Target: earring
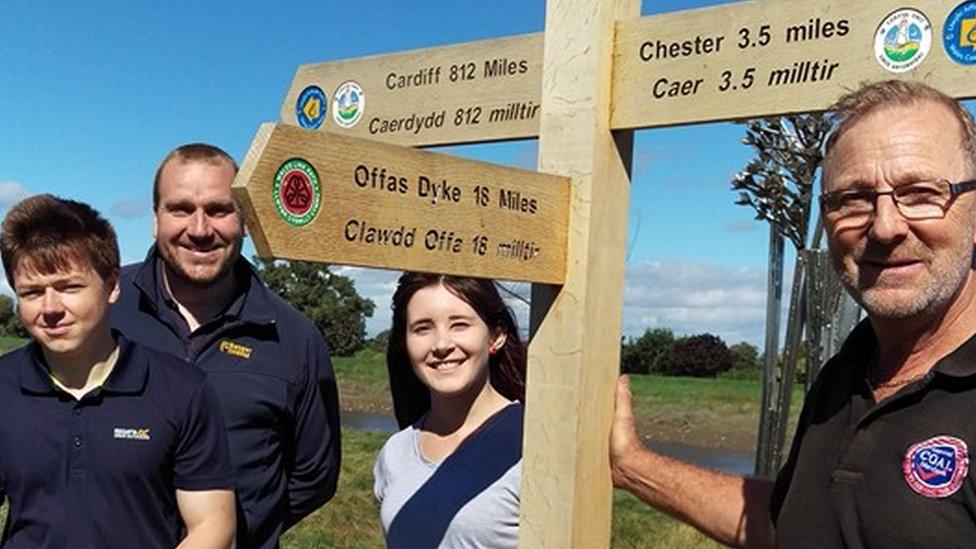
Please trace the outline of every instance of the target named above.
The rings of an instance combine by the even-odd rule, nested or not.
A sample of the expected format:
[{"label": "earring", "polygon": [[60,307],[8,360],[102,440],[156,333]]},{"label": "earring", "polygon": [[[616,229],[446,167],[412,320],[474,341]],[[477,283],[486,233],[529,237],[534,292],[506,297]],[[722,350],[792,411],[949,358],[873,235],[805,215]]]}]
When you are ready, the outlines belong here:
[{"label": "earring", "polygon": [[496,355],[497,354],[499,349],[496,346],[492,345],[489,349],[489,355],[492,356]]}]

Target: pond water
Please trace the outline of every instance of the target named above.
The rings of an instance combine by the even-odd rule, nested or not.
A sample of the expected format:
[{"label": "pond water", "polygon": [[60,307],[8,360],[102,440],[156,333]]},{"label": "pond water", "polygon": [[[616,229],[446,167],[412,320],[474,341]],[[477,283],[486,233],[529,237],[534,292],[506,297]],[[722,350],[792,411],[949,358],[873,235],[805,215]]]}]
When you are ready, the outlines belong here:
[{"label": "pond water", "polygon": [[[701,466],[733,474],[745,475],[754,472],[754,456],[748,452],[740,452],[714,448],[664,442],[644,440],[646,444],[655,451],[668,456]],[[396,421],[391,415],[374,413],[342,412],[342,426],[359,430],[371,430],[392,433],[397,430]]]}]

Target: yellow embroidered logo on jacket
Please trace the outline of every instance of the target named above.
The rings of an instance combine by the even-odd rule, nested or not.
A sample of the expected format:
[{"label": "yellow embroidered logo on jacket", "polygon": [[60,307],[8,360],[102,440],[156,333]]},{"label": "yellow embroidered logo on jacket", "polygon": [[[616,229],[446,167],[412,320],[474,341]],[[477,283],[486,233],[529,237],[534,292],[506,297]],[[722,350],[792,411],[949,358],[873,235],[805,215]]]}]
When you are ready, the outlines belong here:
[{"label": "yellow embroidered logo on jacket", "polygon": [[243,345],[227,340],[223,340],[218,343],[218,348],[220,351],[230,355],[245,359],[249,359],[252,353],[252,349]]}]

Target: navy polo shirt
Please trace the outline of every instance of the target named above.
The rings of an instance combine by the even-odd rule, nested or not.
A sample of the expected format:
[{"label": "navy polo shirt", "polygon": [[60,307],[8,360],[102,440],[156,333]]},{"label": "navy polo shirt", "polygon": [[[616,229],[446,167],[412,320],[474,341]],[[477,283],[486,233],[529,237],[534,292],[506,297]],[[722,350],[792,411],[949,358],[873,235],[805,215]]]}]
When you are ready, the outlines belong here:
[{"label": "navy polo shirt", "polygon": [[120,348],[117,363],[104,384],[77,400],[52,383],[40,347],[36,342],[0,357],[0,402],[3,410],[0,425],[0,495],[5,494],[10,504],[2,540],[4,547],[173,547],[186,535],[175,498],[175,489],[191,491],[232,488],[233,480],[225,434],[215,397],[202,372],[172,357],[117,337]]}]

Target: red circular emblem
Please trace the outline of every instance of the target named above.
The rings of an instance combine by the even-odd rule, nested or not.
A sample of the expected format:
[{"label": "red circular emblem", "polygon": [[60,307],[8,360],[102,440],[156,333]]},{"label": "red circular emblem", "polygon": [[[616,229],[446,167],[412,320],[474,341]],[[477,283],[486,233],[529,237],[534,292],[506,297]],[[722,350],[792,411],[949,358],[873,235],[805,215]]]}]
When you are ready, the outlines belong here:
[{"label": "red circular emblem", "polygon": [[297,217],[302,217],[310,211],[313,205],[313,198],[314,191],[312,183],[310,179],[306,173],[300,169],[291,169],[284,174],[282,178],[282,183],[279,188],[279,195],[280,201],[288,213]]},{"label": "red circular emblem", "polygon": [[906,483],[917,493],[928,498],[943,498],[954,494],[961,486],[969,471],[969,461],[968,448],[965,442],[958,438],[946,435],[933,437],[913,445],[907,450],[903,460],[903,472]]}]

